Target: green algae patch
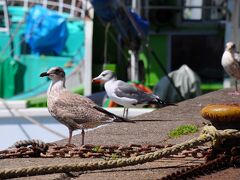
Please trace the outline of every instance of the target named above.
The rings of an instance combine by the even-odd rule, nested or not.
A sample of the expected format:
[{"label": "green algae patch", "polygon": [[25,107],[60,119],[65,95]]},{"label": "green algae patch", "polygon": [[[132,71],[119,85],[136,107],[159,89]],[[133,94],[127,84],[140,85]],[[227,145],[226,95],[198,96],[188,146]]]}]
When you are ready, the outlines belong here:
[{"label": "green algae patch", "polygon": [[175,128],[168,133],[168,136],[171,138],[175,138],[180,137],[180,136],[189,134],[198,132],[198,127],[196,125],[186,124],[187,125],[182,125]]}]

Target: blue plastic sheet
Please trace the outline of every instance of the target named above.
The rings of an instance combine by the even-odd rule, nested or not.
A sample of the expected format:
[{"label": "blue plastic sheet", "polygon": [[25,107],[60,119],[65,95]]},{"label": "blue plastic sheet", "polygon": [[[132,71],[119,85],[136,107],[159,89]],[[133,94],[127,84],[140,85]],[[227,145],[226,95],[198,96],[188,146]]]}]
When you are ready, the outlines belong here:
[{"label": "blue plastic sheet", "polygon": [[148,35],[149,29],[149,22],[145,20],[139,15],[129,9],[127,9],[123,6],[121,1],[119,0],[92,0],[92,2],[95,11],[98,16],[99,17],[105,22],[111,22],[113,25],[120,33],[125,42],[132,42],[136,41],[137,38],[144,39]]},{"label": "blue plastic sheet", "polygon": [[116,0],[92,0],[92,5],[94,6],[94,10],[97,14],[103,21],[108,22],[113,21],[116,17],[115,11],[116,5],[117,5]]},{"label": "blue plastic sheet", "polygon": [[[146,36],[148,34],[149,28],[149,22],[143,19],[141,16],[129,9],[128,8],[126,13],[121,4],[122,3],[118,0],[92,0],[92,3],[95,11],[98,16],[105,22],[110,22],[119,30],[123,32],[121,32],[125,37],[125,34],[130,33],[128,31],[129,29],[131,34],[137,34],[141,33],[138,31],[142,31],[142,36]],[[134,22],[134,23],[130,20],[128,16],[130,16]]]},{"label": "blue plastic sheet", "polygon": [[66,19],[58,14],[54,11],[49,10],[43,6],[37,5],[30,10],[26,20],[25,39],[31,48],[32,52],[36,54],[54,54],[59,55],[63,49],[65,45],[66,40],[68,36],[67,26],[66,21]]},{"label": "blue plastic sheet", "polygon": [[149,31],[149,22],[145,20],[139,15],[136,13],[132,11],[129,11],[129,12],[132,16],[135,21],[137,26],[138,26],[145,36],[147,36]]}]

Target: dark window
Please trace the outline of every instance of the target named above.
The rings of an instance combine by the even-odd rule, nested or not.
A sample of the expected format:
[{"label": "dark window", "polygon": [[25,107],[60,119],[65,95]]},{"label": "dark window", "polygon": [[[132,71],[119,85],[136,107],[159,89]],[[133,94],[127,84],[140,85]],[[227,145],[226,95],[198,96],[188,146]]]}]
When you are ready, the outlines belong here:
[{"label": "dark window", "polygon": [[223,77],[223,69],[221,65],[221,60],[222,54],[224,50],[223,43],[224,40],[223,37],[215,35],[172,35],[171,50],[172,48],[171,57],[172,55],[171,71],[178,69],[181,65],[186,64],[200,76],[203,82],[222,81]]}]

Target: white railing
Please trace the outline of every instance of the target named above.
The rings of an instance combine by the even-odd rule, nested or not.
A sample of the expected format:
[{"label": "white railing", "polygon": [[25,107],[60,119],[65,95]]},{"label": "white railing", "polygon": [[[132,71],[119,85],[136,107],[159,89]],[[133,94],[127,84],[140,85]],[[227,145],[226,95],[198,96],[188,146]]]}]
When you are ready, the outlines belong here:
[{"label": "white railing", "polygon": [[[90,4],[88,0],[70,0],[67,2],[66,2],[63,0],[23,0],[8,0],[8,3],[12,5],[21,6],[22,6],[26,9],[30,8],[31,7],[35,4],[40,4],[51,9],[55,9],[56,10],[60,13],[64,13],[63,12],[70,14],[71,17],[79,17],[83,18],[85,17],[85,13],[89,8]],[[88,8],[88,9],[85,8],[89,7]],[[87,7],[86,5],[87,3]],[[0,1],[1,3],[1,0]]]}]

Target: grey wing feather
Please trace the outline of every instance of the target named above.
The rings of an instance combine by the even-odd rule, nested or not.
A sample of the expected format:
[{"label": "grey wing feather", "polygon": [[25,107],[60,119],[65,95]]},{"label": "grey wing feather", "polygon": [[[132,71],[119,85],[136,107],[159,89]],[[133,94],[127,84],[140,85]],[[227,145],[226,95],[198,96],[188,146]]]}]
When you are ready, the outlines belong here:
[{"label": "grey wing feather", "polygon": [[119,81],[118,84],[118,88],[116,88],[116,90],[118,94],[119,97],[126,97],[126,96],[128,97],[135,93],[138,93],[139,90],[137,88],[130,84],[126,83],[122,81]]},{"label": "grey wing feather", "polygon": [[120,97],[128,97],[126,98],[136,99],[138,104],[147,103],[152,101],[157,98],[156,97],[156,96],[152,94],[148,94],[135,87],[134,86],[124,82],[119,82],[118,84],[118,88],[115,89],[115,94]]}]

